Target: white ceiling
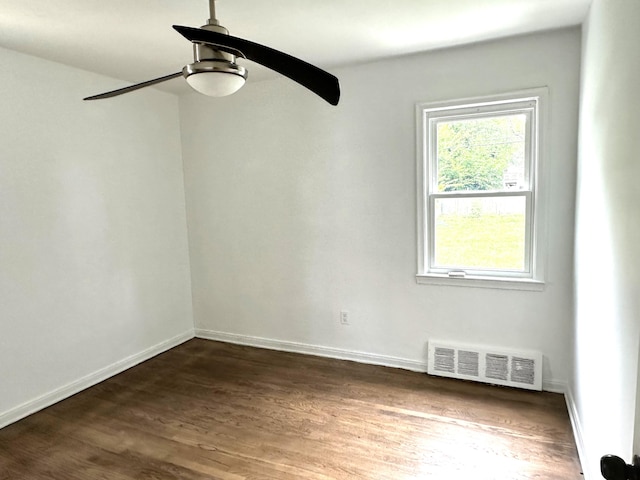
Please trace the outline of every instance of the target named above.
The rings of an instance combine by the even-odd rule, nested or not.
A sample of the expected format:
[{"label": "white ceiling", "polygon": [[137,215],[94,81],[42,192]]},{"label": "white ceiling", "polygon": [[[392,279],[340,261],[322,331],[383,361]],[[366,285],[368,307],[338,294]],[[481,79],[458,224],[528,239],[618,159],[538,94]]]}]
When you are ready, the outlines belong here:
[{"label": "white ceiling", "polygon": [[[450,46],[579,24],[584,20],[590,0],[251,0],[218,0],[217,18],[234,35],[281,50],[329,70],[333,67]],[[0,46],[102,74],[126,81],[114,81],[113,89],[180,71],[185,64],[193,62],[190,43],[172,29],[171,25],[201,26],[209,17],[207,0],[0,0]],[[267,78],[272,72],[246,61],[250,81]],[[163,84],[161,88],[178,93],[184,90],[184,82],[179,78]]]}]

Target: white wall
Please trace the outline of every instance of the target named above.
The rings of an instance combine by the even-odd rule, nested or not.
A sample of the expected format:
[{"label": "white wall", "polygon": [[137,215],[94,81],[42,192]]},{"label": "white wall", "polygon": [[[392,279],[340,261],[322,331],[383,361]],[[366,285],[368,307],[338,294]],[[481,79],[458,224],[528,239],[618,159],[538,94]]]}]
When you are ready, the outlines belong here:
[{"label": "white wall", "polygon": [[640,164],[638,156],[640,149],[640,94],[638,89],[640,74],[640,58],[637,53],[640,42],[640,3],[636,0],[595,0],[584,28],[577,207],[575,268],[576,274],[575,371],[572,389],[581,426],[587,478],[600,478],[598,463],[600,456],[609,453],[621,456],[631,462],[634,417],[636,413],[636,387],[638,372],[638,352],[640,333],[638,286],[640,282],[640,257],[637,252],[640,241]]},{"label": "white wall", "polygon": [[[388,356],[424,363],[426,342],[430,338],[541,350],[545,356],[544,375],[547,388],[557,388],[568,382],[572,309],[572,261],[580,49],[580,30],[570,29],[405,57],[335,70],[343,89],[341,104],[333,108],[285,78],[248,85],[236,95],[222,99],[206,99],[191,94],[180,99],[180,109],[186,184],[195,324],[204,334],[247,336]],[[506,92],[549,85],[550,101],[548,159],[548,254],[547,283],[544,292],[416,285],[416,149],[414,108],[416,103]],[[340,309],[350,311],[353,323],[345,328],[338,322]]]},{"label": "white wall", "polygon": [[121,82],[0,48],[0,192],[0,426],[84,385],[116,368],[183,339],[193,330],[177,97],[151,90],[103,102],[82,102],[84,96],[119,87]]}]

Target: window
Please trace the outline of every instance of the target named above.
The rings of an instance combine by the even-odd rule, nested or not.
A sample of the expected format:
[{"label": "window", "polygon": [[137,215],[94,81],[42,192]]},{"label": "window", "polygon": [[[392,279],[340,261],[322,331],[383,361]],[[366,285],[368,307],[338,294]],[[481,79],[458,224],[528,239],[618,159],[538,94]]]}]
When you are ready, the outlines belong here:
[{"label": "window", "polygon": [[467,285],[530,288],[543,280],[539,248],[541,231],[540,210],[540,161],[539,157],[541,105],[545,91],[539,89],[521,94],[439,104],[419,104],[417,108],[419,149],[418,167],[419,261],[417,278],[420,283],[440,282]]}]

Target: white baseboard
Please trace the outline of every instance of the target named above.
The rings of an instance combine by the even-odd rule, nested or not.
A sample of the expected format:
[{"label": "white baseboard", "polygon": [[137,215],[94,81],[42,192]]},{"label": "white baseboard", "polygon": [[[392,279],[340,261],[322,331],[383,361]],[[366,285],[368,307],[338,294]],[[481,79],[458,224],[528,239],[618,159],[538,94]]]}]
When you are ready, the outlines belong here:
[{"label": "white baseboard", "polygon": [[552,380],[543,380],[542,385],[542,390],[544,391],[561,394],[565,395],[567,390],[567,383],[551,379]]},{"label": "white baseboard", "polygon": [[[270,339],[266,338],[221,332],[202,329],[195,329],[195,337],[205,339],[274,350],[298,353],[337,359],[355,361],[361,363],[399,368],[422,373],[427,373],[427,362],[423,362],[395,357],[334,348],[302,343]],[[542,389],[549,392],[565,394],[567,387],[566,382],[550,380],[543,382]]]},{"label": "white baseboard", "polygon": [[573,431],[578,454],[582,468],[583,474],[585,480],[593,480],[602,479],[600,472],[595,472],[591,471],[589,459],[586,450],[582,426],[573,394],[572,389],[568,386],[565,393],[565,398],[570,419]]},{"label": "white baseboard", "polygon": [[151,358],[193,338],[195,333],[192,329],[177,336],[121,360],[68,384],[0,414],[0,429],[6,426],[82,391]]},{"label": "white baseboard", "polygon": [[274,350],[290,352],[337,359],[354,361],[361,363],[398,368],[419,372],[427,372],[427,362],[404,359],[396,357],[366,353],[302,343],[270,339],[259,337],[226,333],[201,329],[195,329],[195,336],[199,338]]}]

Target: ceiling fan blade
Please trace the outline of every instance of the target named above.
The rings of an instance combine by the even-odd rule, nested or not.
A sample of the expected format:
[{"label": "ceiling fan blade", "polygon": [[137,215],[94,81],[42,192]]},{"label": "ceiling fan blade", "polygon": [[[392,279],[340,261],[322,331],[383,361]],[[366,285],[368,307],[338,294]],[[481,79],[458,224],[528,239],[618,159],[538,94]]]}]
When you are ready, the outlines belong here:
[{"label": "ceiling fan blade", "polygon": [[88,97],[82,100],[95,100],[108,98],[120,95],[126,93],[149,86],[176,78],[183,75],[181,70],[180,72],[175,73],[148,81],[115,90],[97,95]]},{"label": "ceiling fan blade", "polygon": [[285,76],[314,92],[332,105],[337,105],[340,97],[340,89],[338,79],[324,70],[297,58],[280,51],[240,38],[208,30],[174,25],[173,28],[190,41],[209,44],[215,46],[235,49],[241,52],[246,59],[256,62]]}]

